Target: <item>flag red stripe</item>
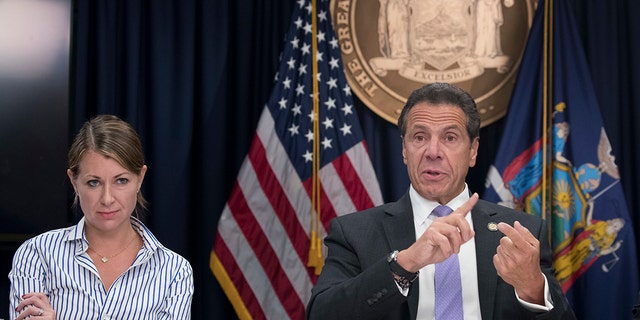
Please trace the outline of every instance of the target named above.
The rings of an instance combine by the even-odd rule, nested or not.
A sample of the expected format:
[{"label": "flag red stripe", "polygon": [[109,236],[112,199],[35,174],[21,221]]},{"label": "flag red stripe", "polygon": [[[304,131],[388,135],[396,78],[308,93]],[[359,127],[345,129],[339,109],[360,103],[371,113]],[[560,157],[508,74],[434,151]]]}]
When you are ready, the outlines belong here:
[{"label": "flag red stripe", "polygon": [[351,161],[345,152],[333,161],[334,168],[340,177],[344,185],[346,190],[355,206],[357,211],[372,207],[375,206],[374,205],[366,189],[362,183]]},{"label": "flag red stripe", "polygon": [[[323,186],[321,183],[320,197],[320,201],[321,221],[325,229],[326,230],[331,219],[335,218],[337,216],[334,208],[331,202],[327,196]],[[303,182],[303,185],[309,197],[311,197],[312,191],[312,184],[313,182],[311,178],[310,178]]]},{"label": "flag red stripe", "polygon": [[[230,251],[223,239],[221,238],[219,233],[217,233],[214,245],[214,250],[219,259],[220,262],[223,266],[237,290],[245,306],[254,319],[267,319],[252,289],[249,285],[241,269],[237,264],[234,255]],[[238,191],[234,187],[234,193]]]},{"label": "flag red stripe", "polygon": [[[296,218],[296,211],[291,205],[284,191],[271,167],[268,163],[264,147],[260,139],[255,139],[250,150],[248,155],[256,173],[258,180],[276,215],[286,231],[288,236],[300,259],[305,262],[308,260],[308,250],[310,243],[309,237]],[[313,274],[313,269],[307,268],[307,272],[311,278]]]},{"label": "flag red stripe", "polygon": [[[262,230],[259,223],[249,207],[244,196],[240,190],[240,186],[236,184],[233,188],[238,188],[239,191],[232,194],[228,202],[229,209],[237,224],[256,255],[283,306],[283,307],[292,318],[296,318],[300,313],[304,314],[304,304],[296,294],[291,295],[295,290],[286,275],[281,266],[277,255],[273,250],[271,243]],[[254,145],[259,145],[255,142]]]}]

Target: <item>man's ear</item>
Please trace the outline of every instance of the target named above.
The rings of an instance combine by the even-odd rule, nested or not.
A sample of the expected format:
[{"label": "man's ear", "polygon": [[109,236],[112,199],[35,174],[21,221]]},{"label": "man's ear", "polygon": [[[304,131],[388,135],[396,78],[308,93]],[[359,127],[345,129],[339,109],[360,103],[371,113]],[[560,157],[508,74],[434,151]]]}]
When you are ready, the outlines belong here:
[{"label": "man's ear", "polygon": [[479,144],[479,139],[480,138],[476,137],[471,144],[471,147],[469,151],[470,152],[469,163],[469,167],[474,167],[476,163],[477,159]]}]

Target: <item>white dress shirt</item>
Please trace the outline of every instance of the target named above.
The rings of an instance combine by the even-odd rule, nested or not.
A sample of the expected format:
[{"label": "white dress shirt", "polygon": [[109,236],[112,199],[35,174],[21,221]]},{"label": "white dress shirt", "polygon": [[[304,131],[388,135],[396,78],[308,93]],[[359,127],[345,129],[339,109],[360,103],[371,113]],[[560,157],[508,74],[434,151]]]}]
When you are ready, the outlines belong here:
[{"label": "white dress shirt", "polygon": [[[472,239],[462,245],[458,254],[462,287],[464,319],[481,319],[475,249],[475,241]],[[420,270],[418,282],[420,295],[418,306],[417,319],[434,319],[435,291],[434,283],[435,265],[427,265]],[[441,205],[436,202],[427,200],[419,196],[413,187],[410,187],[410,195],[414,216],[414,222],[416,238],[419,238],[433,221],[437,217],[431,213],[436,206]],[[460,206],[469,199],[469,194],[466,185],[465,190],[459,195],[448,203],[446,205],[454,210]],[[473,230],[473,226],[471,214],[467,214],[466,219]]]},{"label": "white dress shirt", "polygon": [[[473,238],[461,246],[458,256],[461,276],[464,319],[481,319],[476,257],[475,242]],[[420,269],[418,282],[420,295],[418,304],[417,319],[435,319],[435,287],[434,283],[435,265],[428,265]],[[416,239],[420,237],[437,217],[431,214],[434,208],[441,204],[425,199],[419,195],[412,185],[409,192],[413,211]],[[532,311],[544,312],[553,308],[546,276],[544,290],[545,298],[545,306],[538,305],[529,303],[520,299],[514,289],[517,300],[526,308]],[[445,205],[455,210],[469,199],[468,187],[465,183],[465,190]],[[472,216],[469,212],[465,218],[473,231],[473,223]],[[408,290],[403,293],[408,294]]]}]

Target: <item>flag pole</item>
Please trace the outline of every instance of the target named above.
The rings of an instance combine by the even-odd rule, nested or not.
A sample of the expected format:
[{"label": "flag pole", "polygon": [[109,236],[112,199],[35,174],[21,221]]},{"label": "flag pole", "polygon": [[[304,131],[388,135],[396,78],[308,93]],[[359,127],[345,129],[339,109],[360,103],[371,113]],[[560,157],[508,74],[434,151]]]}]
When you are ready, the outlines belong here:
[{"label": "flag pole", "polygon": [[548,202],[551,200],[552,189],[552,185],[550,184],[552,171],[552,142],[553,136],[550,136],[552,113],[550,110],[552,109],[553,85],[553,11],[553,0],[546,0],[544,3],[544,20],[543,53],[543,92],[542,141],[543,162],[542,167],[542,174],[541,217],[549,222],[547,227],[551,228],[551,217],[546,214],[551,211]]},{"label": "flag pole", "polygon": [[317,76],[318,72],[317,49],[317,28],[316,5],[316,0],[311,1],[312,8],[311,12],[312,32],[311,38],[312,48],[311,53],[312,75],[311,81],[313,88],[313,92],[312,96],[313,102],[313,156],[312,191],[312,212],[310,242],[310,246],[307,267],[315,267],[315,274],[319,275],[324,264],[322,253],[322,244],[320,235],[322,226],[320,217],[321,211],[321,202],[320,163],[320,143],[319,120],[320,116],[319,111],[319,93]]}]

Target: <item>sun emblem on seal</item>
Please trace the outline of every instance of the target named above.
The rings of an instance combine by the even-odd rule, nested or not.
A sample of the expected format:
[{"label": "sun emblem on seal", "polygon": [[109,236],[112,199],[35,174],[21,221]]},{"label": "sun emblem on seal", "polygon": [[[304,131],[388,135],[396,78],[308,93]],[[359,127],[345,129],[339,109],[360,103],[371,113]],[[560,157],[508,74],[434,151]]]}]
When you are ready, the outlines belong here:
[{"label": "sun emblem on seal", "polygon": [[572,190],[569,185],[568,181],[564,180],[559,180],[555,182],[555,187],[553,190],[553,202],[555,209],[553,211],[555,215],[559,216],[564,219],[568,219],[574,215],[573,208],[575,208],[575,201]]}]

